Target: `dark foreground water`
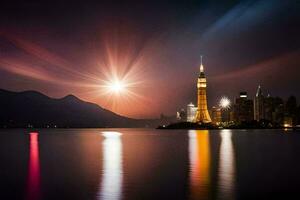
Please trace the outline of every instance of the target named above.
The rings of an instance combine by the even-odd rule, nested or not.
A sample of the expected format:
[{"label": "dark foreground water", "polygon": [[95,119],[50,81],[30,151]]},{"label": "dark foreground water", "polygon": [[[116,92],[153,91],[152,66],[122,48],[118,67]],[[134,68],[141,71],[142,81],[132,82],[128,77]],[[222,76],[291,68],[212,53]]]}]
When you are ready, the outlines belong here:
[{"label": "dark foreground water", "polygon": [[45,129],[31,134],[25,130],[0,130],[0,199],[48,199],[52,200],[67,199],[102,199],[106,200],[129,199],[137,200],[170,199],[272,199],[280,197],[284,199],[300,199],[300,132],[273,130],[233,130],[199,131],[171,130],[129,129]]}]

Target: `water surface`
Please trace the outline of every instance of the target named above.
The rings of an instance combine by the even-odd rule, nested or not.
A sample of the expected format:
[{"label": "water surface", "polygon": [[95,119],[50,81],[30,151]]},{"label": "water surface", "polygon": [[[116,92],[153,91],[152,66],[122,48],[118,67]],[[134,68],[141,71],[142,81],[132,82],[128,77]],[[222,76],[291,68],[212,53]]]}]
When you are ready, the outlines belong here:
[{"label": "water surface", "polygon": [[0,199],[30,199],[34,200],[43,199],[79,199],[101,199],[105,200],[134,199],[236,199],[269,199],[277,197],[288,199],[295,195],[299,199],[300,167],[300,132],[277,130],[224,130],[204,131],[133,129],[42,129],[35,132],[19,129],[13,130],[0,130]]}]

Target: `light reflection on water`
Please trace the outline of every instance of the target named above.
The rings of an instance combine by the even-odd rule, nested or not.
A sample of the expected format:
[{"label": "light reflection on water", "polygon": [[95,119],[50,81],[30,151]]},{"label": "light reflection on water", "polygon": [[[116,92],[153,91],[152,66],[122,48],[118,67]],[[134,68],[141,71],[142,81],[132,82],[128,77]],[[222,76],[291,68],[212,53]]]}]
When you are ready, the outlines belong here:
[{"label": "light reflection on water", "polygon": [[29,134],[29,142],[30,140],[29,147],[29,160],[28,171],[27,184],[26,199],[31,200],[36,200],[40,199],[40,167],[39,154],[39,150],[38,133],[37,132],[33,132]]},{"label": "light reflection on water", "polygon": [[[210,192],[212,186],[210,174],[211,172],[211,156],[209,130],[190,130],[188,134],[189,136],[189,149],[190,171],[190,199],[194,200],[199,199],[212,199]],[[217,198],[227,200],[234,199],[234,192],[235,170],[234,151],[232,143],[232,134],[230,130],[224,130],[220,131],[221,141],[219,153],[219,158],[217,189]]]},{"label": "light reflection on water", "polygon": [[218,184],[218,199],[234,199],[235,175],[235,167],[234,150],[232,142],[232,134],[231,130],[223,130],[220,132],[221,138],[220,151],[219,156],[219,160],[218,179],[219,177]]},{"label": "light reflection on water", "polygon": [[209,199],[210,176],[210,151],[209,134],[207,130],[190,130],[188,134],[189,134],[189,148],[190,170],[190,199]]},{"label": "light reflection on water", "polygon": [[102,181],[100,191],[98,195],[99,199],[104,200],[117,200],[121,199],[123,174],[122,163],[122,148],[121,133],[117,132],[112,132],[106,131],[102,133],[105,138],[103,142],[103,162]]},{"label": "light reflection on water", "polygon": [[300,177],[300,148],[300,134],[286,134],[281,130],[264,130],[248,131],[232,130],[196,131],[174,130],[169,131],[124,129],[113,132],[101,129],[69,129],[65,130],[39,130],[39,134],[20,134],[20,130],[4,130],[0,136],[0,173],[1,177],[0,184],[1,199],[30,199],[34,200],[71,199],[75,200],[88,199],[110,199],[114,200],[141,199],[145,200],[160,199],[248,199],[259,199],[259,197],[273,197],[279,194],[290,195],[297,194]]}]

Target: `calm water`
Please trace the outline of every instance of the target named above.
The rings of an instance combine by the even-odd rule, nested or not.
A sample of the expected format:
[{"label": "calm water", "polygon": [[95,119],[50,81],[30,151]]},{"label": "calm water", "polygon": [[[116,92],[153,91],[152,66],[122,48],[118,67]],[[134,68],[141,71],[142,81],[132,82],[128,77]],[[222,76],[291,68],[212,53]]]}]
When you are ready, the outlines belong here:
[{"label": "calm water", "polygon": [[300,198],[300,132],[276,130],[256,130],[250,131],[236,130],[196,131],[174,130],[126,129],[63,129],[49,130],[45,129],[31,134],[25,130],[0,130],[0,199],[49,199],[53,200],[64,199],[102,199],[106,200],[129,199],[137,200],[152,199],[270,199],[276,197],[288,199],[297,194],[294,199]]}]

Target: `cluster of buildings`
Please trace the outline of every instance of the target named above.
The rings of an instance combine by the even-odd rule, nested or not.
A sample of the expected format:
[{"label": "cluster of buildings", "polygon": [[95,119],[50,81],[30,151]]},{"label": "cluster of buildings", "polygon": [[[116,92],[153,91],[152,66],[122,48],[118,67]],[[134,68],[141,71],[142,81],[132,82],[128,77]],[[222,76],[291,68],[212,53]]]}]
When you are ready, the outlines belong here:
[{"label": "cluster of buildings", "polygon": [[227,108],[223,108],[222,106],[213,107],[211,110],[212,119],[212,123],[217,125],[223,122],[228,123],[232,123],[239,124],[247,122],[251,122],[255,121],[258,122],[263,121],[270,124],[270,126],[281,126],[283,125],[287,126],[291,126],[296,123],[292,123],[292,118],[285,112],[285,108],[284,101],[277,97],[271,97],[270,95],[264,96],[262,90],[259,85],[256,94],[254,98],[249,98],[247,92],[240,92],[239,96],[235,98],[231,106]]},{"label": "cluster of buildings", "polygon": [[268,126],[273,127],[285,126],[286,127],[295,126],[297,123],[297,114],[293,114],[294,111],[298,109],[297,105],[289,105],[289,99],[286,103],[280,98],[267,95],[265,96],[260,85],[258,88],[254,98],[249,98],[247,92],[241,92],[234,100],[232,104],[229,99],[222,99],[220,105],[214,106],[209,110],[207,105],[206,88],[207,84],[201,57],[200,72],[197,83],[197,107],[192,103],[188,103],[186,110],[182,109],[177,112],[177,120],[198,123],[211,123],[217,125],[235,124],[236,125],[246,123],[253,123],[257,122],[268,123]]}]

